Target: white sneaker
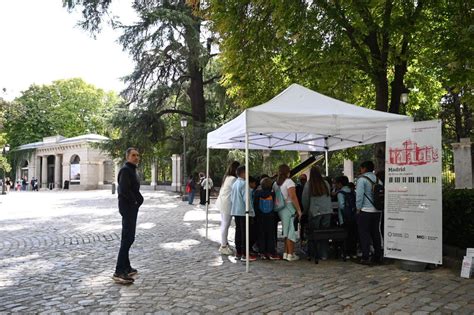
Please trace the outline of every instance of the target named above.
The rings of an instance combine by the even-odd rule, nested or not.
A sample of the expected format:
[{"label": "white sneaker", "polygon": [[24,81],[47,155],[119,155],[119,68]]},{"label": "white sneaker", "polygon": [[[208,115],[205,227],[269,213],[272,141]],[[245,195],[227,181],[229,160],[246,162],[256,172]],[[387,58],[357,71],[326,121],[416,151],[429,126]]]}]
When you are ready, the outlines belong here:
[{"label": "white sneaker", "polygon": [[287,259],[287,261],[296,261],[300,259],[299,256],[298,256],[295,254],[288,254]]},{"label": "white sneaker", "polygon": [[228,246],[220,246],[219,251],[221,254],[226,255],[233,255],[233,253],[232,249]]},{"label": "white sneaker", "polygon": [[284,253],[283,256],[283,260],[287,260],[288,256],[288,253]]}]

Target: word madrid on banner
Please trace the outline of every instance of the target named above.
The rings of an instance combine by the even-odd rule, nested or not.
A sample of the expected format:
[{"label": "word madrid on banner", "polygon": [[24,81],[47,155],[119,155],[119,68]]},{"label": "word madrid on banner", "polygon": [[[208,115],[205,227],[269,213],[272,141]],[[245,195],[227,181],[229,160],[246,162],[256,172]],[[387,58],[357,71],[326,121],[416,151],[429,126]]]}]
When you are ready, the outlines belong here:
[{"label": "word madrid on banner", "polygon": [[389,163],[402,166],[405,165],[414,165],[412,166],[425,165],[431,163],[437,162],[439,159],[439,154],[437,149],[430,145],[422,146],[418,146],[417,143],[408,139],[402,143],[403,147],[389,147]]}]

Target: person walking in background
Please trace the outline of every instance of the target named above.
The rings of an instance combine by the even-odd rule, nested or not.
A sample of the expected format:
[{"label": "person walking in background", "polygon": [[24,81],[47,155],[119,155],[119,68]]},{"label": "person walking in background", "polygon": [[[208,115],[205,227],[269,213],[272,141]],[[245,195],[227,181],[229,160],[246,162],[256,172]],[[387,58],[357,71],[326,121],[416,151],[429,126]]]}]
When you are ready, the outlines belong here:
[{"label": "person walking in background", "polygon": [[7,193],[9,192],[12,185],[12,182],[10,178],[8,176],[6,179],[5,185],[6,183],[6,189]]},{"label": "person walking in background", "polygon": [[[234,216],[236,226],[235,231],[236,259],[241,259],[244,261],[255,261],[257,257],[250,252],[248,257],[246,257],[246,207],[246,192],[249,191],[249,198],[251,195],[250,188],[246,184],[246,174],[245,166],[239,166],[236,171],[237,179],[232,186],[231,195],[231,215]],[[249,202],[250,206],[249,213],[250,218],[255,216],[252,202]],[[253,231],[252,226],[249,226],[249,234]],[[253,237],[249,235],[249,241]]]},{"label": "person walking in background", "polygon": [[211,178],[206,178],[204,174],[201,171],[200,176],[200,205],[206,205],[206,193],[207,195],[207,202],[209,202],[210,196],[210,192],[213,186],[213,182]]},{"label": "person walking in background", "polygon": [[294,219],[296,215],[300,219],[302,214],[296,194],[295,184],[290,177],[290,169],[288,165],[284,164],[279,166],[277,180],[273,186],[274,194],[280,193],[285,201],[285,207],[277,212],[282,222],[282,230],[285,241],[283,259],[289,261],[294,261],[300,258],[295,254],[294,247],[297,237],[294,225]]},{"label": "person walking in background", "polygon": [[189,175],[188,182],[187,180],[186,187],[186,192],[188,195],[188,204],[191,205],[193,204],[196,188],[196,183],[193,175]]},{"label": "person walking in background", "polygon": [[23,191],[27,191],[28,184],[28,180],[26,176],[25,175],[21,181],[21,190]]},{"label": "person walking in background", "polygon": [[[310,171],[310,178],[303,191],[303,195],[302,199],[304,211],[308,218],[308,223],[311,228],[316,229],[320,229],[329,228],[330,226],[332,210],[331,197],[331,188],[329,183],[323,179],[321,172],[318,166],[313,166]],[[316,241],[317,251],[321,260],[326,260],[328,256],[328,250],[329,244],[328,240],[322,240],[320,241]]]},{"label": "person walking in background", "polygon": [[225,173],[222,186],[220,189],[218,197],[216,201],[216,207],[220,210],[221,218],[220,228],[221,236],[221,245],[219,249],[219,253],[226,255],[232,255],[233,251],[230,247],[228,243],[228,233],[232,218],[231,213],[231,195],[232,187],[237,178],[236,171],[240,164],[238,161],[234,161],[229,164]]},{"label": "person walking in background", "polygon": [[137,274],[137,270],[131,266],[129,255],[129,250],[135,239],[137,217],[139,209],[144,200],[139,190],[140,185],[136,170],[139,162],[139,151],[135,148],[128,148],[126,151],[126,162],[120,170],[118,176],[118,198],[119,212],[122,217],[122,226],[121,243],[116,266],[115,272],[112,277],[115,282],[122,284],[130,284],[134,282],[133,275]]},{"label": "person walking in background", "polygon": [[[374,163],[371,161],[366,161],[360,164],[360,175],[357,180],[356,185],[356,205],[358,213],[358,229],[362,253],[362,257],[360,263],[365,265],[369,265],[373,263],[380,263],[382,258],[381,243],[380,224],[381,212],[374,207],[374,198],[372,189],[372,185],[378,181],[374,172]],[[374,249],[374,253],[372,261],[370,259],[370,245],[373,244]]]}]

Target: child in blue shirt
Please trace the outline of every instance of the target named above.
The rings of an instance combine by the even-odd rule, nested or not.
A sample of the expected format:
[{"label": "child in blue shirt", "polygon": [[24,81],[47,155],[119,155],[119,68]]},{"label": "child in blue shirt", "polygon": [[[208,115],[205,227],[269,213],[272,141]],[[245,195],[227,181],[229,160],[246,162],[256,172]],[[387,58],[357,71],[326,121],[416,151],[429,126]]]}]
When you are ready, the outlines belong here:
[{"label": "child in blue shirt", "polygon": [[[239,166],[236,171],[237,179],[232,186],[231,195],[231,214],[234,218],[236,227],[235,230],[236,259],[241,259],[246,260],[245,254],[246,248],[246,225],[245,221],[246,201],[246,190],[249,190],[249,196],[251,196],[250,188],[246,185],[245,174],[245,166]],[[251,200],[250,201],[249,217],[254,217],[255,215]],[[249,261],[256,261],[256,256],[250,254],[248,258]],[[252,231],[251,226],[248,231]],[[252,239],[251,235],[248,239]]]}]

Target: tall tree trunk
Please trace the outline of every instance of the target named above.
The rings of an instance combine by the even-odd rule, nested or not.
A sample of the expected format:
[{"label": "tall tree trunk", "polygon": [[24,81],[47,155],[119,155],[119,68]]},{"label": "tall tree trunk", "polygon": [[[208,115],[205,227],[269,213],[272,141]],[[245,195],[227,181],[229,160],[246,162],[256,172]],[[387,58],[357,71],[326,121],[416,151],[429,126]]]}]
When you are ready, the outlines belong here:
[{"label": "tall tree trunk", "polygon": [[190,99],[193,118],[195,122],[205,123],[206,119],[206,105],[204,95],[204,90],[203,69],[200,63],[200,57],[202,52],[200,40],[200,30],[201,22],[198,17],[192,16],[195,22],[193,27],[187,27],[185,30],[185,36],[186,45],[189,51],[188,64],[188,74],[190,78],[190,84],[187,90],[187,93]]},{"label": "tall tree trunk", "polygon": [[[376,88],[376,109],[383,112],[387,112],[388,102],[388,83],[387,74],[386,70],[381,70],[377,75],[377,79],[374,83]],[[376,170],[385,170],[385,143],[375,143],[375,149],[374,153],[375,161],[374,160]]]},{"label": "tall tree trunk", "polygon": [[199,66],[194,64],[195,65],[190,65],[190,84],[187,90],[187,93],[190,99],[191,105],[192,114],[194,118],[194,121],[201,123],[205,123],[206,119],[206,113],[204,93],[203,76],[202,70]]}]

